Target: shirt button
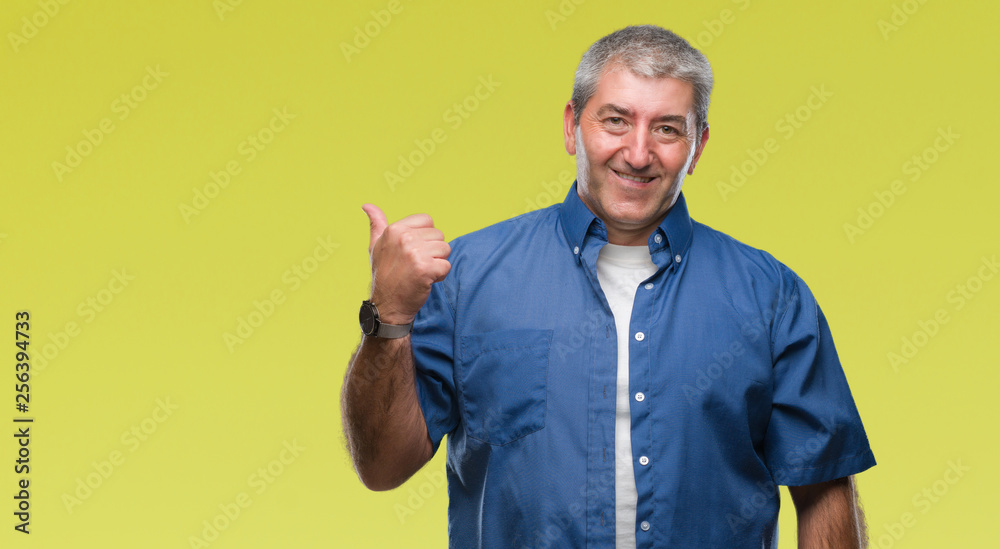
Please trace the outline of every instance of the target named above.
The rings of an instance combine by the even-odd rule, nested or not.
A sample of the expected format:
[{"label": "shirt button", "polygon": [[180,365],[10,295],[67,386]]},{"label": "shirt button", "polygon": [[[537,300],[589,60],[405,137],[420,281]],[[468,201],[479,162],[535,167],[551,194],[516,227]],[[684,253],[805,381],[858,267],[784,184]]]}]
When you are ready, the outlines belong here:
[{"label": "shirt button", "polygon": [[649,522],[647,521],[642,521],[640,525],[640,527],[643,531],[647,531],[649,530],[651,526]]},{"label": "shirt button", "polygon": [[676,263],[680,263],[682,259],[680,255],[678,254],[679,255],[675,255],[674,259]]},{"label": "shirt button", "polygon": [[644,285],[645,290],[646,289],[649,290],[653,289],[654,285],[653,283],[648,283]]},{"label": "shirt button", "polygon": [[641,402],[645,399],[645,395],[641,392],[637,392],[635,395],[635,399],[637,402]]},{"label": "shirt button", "polygon": [[578,247],[574,247],[573,252],[576,256],[579,252],[579,247],[577,246]]},{"label": "shirt button", "polygon": [[640,456],[639,461],[640,465],[644,466],[648,465],[649,461],[648,457],[646,456]]},{"label": "shirt button", "polygon": [[644,336],[643,332],[637,332],[635,335],[635,339],[638,341],[642,341],[644,340]]},{"label": "shirt button", "polygon": [[654,237],[654,242],[657,243],[657,244],[662,242],[662,237],[660,234],[656,234]]}]

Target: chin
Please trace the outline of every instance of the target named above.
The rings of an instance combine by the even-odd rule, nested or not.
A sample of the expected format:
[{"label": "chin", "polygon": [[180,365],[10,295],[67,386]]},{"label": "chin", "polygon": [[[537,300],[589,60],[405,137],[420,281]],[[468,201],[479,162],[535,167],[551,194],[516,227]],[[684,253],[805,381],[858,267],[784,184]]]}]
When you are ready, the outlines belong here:
[{"label": "chin", "polygon": [[653,212],[635,208],[611,208],[608,212],[611,218],[620,224],[635,225],[642,225],[649,221],[653,216]]}]

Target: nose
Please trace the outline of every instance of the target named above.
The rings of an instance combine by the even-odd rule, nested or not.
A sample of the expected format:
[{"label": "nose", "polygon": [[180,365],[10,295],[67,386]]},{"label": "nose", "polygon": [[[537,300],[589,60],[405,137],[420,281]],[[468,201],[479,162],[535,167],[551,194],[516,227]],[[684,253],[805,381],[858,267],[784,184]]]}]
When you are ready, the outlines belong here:
[{"label": "nose", "polygon": [[623,145],[623,159],[630,167],[638,172],[646,168],[651,162],[650,140],[649,135],[645,132],[637,129],[633,129],[626,134]]}]

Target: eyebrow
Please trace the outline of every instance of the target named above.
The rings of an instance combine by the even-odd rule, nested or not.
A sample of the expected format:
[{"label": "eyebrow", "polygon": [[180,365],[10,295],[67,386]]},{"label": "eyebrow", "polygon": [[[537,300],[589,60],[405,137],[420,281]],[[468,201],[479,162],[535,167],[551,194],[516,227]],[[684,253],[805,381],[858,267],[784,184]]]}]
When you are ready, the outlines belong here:
[{"label": "eyebrow", "polygon": [[[627,107],[611,103],[607,103],[601,107],[597,112],[597,116],[601,117],[607,114],[612,113],[624,116],[634,117],[634,112]],[[682,129],[686,129],[687,117],[679,115],[662,115],[652,120],[653,123],[670,122],[680,125]]]}]

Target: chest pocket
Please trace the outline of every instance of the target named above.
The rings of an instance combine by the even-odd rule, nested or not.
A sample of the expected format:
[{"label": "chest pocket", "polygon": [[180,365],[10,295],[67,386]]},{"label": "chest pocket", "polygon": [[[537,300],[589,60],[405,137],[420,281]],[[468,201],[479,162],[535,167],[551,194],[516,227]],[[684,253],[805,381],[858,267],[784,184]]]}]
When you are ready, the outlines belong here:
[{"label": "chest pocket", "polygon": [[542,429],[545,424],[547,392],[547,376],[552,330],[503,330],[461,337],[461,355],[457,370],[463,419],[468,436],[495,445],[503,445]]}]

